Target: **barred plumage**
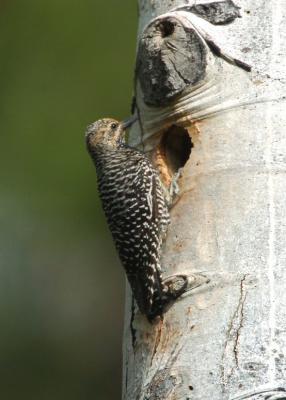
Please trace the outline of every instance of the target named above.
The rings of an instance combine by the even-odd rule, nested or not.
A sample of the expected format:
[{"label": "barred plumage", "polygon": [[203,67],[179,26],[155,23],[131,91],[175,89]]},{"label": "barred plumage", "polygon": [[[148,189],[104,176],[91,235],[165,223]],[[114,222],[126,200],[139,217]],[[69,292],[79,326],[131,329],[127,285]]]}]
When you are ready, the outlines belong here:
[{"label": "barred plumage", "polygon": [[[99,192],[106,217],[122,263],[140,311],[146,315],[150,321],[158,315],[162,314],[164,306],[170,301],[168,292],[169,288],[164,283],[161,275],[160,260],[162,241],[166,233],[169,222],[169,214],[158,174],[147,157],[141,152],[125,144],[124,137],[124,124],[110,119],[104,119],[96,122],[88,127],[86,138],[88,150],[96,166]],[[177,298],[184,291],[180,289],[180,293],[172,292],[171,299]]]}]

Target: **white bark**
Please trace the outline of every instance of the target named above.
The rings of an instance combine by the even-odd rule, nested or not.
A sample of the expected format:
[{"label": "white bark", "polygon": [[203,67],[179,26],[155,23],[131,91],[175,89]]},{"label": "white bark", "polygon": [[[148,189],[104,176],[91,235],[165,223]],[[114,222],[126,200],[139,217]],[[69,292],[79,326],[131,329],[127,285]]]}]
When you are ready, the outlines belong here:
[{"label": "white bark", "polygon": [[[133,347],[130,326],[131,295],[127,294],[124,352],[123,400],[186,399],[204,400],[241,399],[286,399],[286,393],[271,390],[286,386],[286,217],[285,206],[286,168],[286,137],[285,133],[286,115],[285,95],[286,39],[286,0],[236,0],[236,4],[241,7],[241,17],[229,25],[209,27],[225,49],[237,58],[247,62],[253,66],[252,72],[248,73],[208,53],[207,76],[202,86],[192,88],[188,94],[180,97],[176,103],[164,108],[154,108],[144,105],[139,87],[137,101],[140,109],[145,136],[140,138],[139,129],[132,131],[131,141],[137,145],[143,140],[146,151],[156,147],[161,130],[173,123],[187,126],[194,145],[180,181],[180,198],[171,211],[172,220],[165,246],[162,261],[167,276],[174,273],[202,273],[210,279],[210,283],[186,294],[172,306],[161,321],[151,325],[137,312],[133,324],[136,341]],[[155,17],[185,3],[186,1],[140,0],[139,38],[145,25]],[[203,0],[196,3],[209,3]]]}]

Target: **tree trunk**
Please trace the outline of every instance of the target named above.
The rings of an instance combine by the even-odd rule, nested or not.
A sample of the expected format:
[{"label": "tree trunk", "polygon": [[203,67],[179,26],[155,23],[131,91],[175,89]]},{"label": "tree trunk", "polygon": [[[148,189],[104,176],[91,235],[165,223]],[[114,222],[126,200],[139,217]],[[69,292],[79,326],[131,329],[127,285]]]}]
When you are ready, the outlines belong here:
[{"label": "tree trunk", "polygon": [[[140,0],[139,7],[140,14],[136,74],[136,102],[140,123],[131,131],[130,140],[133,145],[140,146],[149,153],[160,171],[162,179],[167,187],[179,168],[183,167],[179,181],[180,193],[171,210],[171,223],[163,250],[162,263],[165,276],[177,273],[186,273],[195,277],[204,276],[210,281],[183,295],[165,314],[163,319],[150,324],[132,305],[129,288],[127,293],[124,341],[124,363],[123,400],[213,399],[286,399],[286,267],[286,220],[284,190],[286,186],[285,84],[286,50],[286,0],[239,0],[213,1],[208,0],[191,1],[187,10],[173,10],[179,6],[186,6],[186,1]],[[253,65],[251,73],[245,63]]]}]

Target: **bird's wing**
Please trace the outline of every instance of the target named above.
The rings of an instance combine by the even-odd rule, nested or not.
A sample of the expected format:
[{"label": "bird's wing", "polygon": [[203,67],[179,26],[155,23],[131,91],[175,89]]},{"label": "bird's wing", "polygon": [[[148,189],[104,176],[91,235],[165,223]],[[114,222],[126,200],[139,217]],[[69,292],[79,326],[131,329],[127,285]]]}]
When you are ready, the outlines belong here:
[{"label": "bird's wing", "polygon": [[143,164],[137,166],[137,169],[127,172],[123,187],[123,193],[118,200],[121,204],[117,204],[118,212],[116,216],[112,218],[111,229],[120,258],[126,270],[127,276],[137,303],[141,311],[147,314],[151,312],[152,305],[157,297],[162,296],[162,281],[159,263],[162,238],[161,235],[161,214],[165,212],[164,207],[164,201],[161,193],[161,189],[156,173],[148,160],[143,160]]}]

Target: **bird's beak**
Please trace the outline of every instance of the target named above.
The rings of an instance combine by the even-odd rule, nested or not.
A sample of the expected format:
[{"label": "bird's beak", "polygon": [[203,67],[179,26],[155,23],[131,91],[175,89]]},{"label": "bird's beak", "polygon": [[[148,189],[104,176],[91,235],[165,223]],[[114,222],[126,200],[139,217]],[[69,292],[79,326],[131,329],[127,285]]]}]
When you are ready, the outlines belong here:
[{"label": "bird's beak", "polygon": [[134,122],[136,122],[138,118],[137,117],[136,115],[133,115],[127,119],[123,120],[122,125],[122,127],[124,130],[132,126]]}]

